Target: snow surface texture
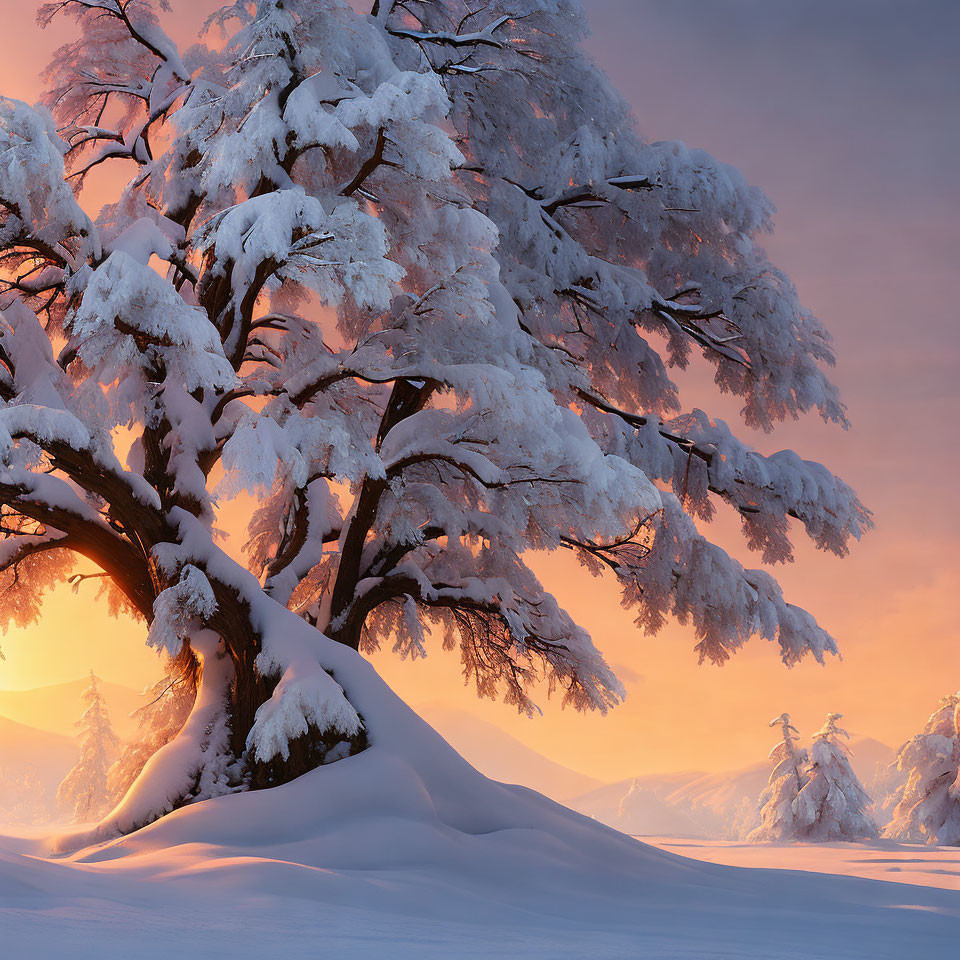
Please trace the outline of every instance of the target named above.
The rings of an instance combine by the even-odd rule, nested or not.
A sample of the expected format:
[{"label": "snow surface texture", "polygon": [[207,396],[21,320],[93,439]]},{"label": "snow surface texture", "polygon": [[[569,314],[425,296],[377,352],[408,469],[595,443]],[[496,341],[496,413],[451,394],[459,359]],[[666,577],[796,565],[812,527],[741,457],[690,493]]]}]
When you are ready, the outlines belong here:
[{"label": "snow surface texture", "polygon": [[781,844],[728,841],[704,841],[687,838],[662,836],[644,838],[644,842],[663,850],[702,861],[739,867],[756,868],[775,866],[780,869],[832,874],[874,880],[881,880],[960,891],[960,849],[953,846],[930,846],[922,848],[912,844],[881,840],[857,843],[846,841],[819,843],[790,842]]},{"label": "snow surface texture", "polygon": [[644,845],[524,789],[498,784],[480,775],[392,693],[366,662],[346,648],[329,652],[339,680],[379,734],[370,749],[272,790],[230,795],[185,807],[132,835],[55,858],[56,840],[0,839],[0,927],[8,955],[167,958],[179,948],[194,956],[264,957],[282,951],[287,957],[561,957],[754,958],[766,960],[865,958],[954,957],[960,926],[960,893],[934,888],[767,870],[742,870],[684,859]]}]

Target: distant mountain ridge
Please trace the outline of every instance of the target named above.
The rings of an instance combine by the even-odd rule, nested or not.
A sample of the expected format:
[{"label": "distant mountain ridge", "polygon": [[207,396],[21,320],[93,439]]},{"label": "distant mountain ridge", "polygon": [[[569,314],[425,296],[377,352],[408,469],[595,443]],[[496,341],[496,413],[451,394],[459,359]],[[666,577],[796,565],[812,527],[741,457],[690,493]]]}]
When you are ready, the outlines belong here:
[{"label": "distant mountain ridge", "polygon": [[[757,800],[768,780],[771,765],[765,760],[740,770],[717,773],[696,772],[639,776],[606,785],[567,801],[572,808],[624,832],[639,835],[673,835],[717,839],[742,839],[757,822]],[[890,814],[882,804],[897,778],[890,769],[896,753],[891,747],[871,738],[862,738],[851,743],[851,759],[855,772],[876,802],[874,814],[879,823],[884,823]]]},{"label": "distant mountain ridge", "polygon": [[79,748],[74,740],[62,735],[37,729],[0,715],[0,767],[19,766],[36,763],[41,760],[46,760],[55,765],[61,765],[65,762],[72,763]]},{"label": "distant mountain ridge", "polygon": [[550,760],[493,724],[460,710],[434,705],[418,708],[418,713],[446,739],[448,743],[484,775],[501,782],[522,784],[563,803],[573,797],[601,787],[601,781]]},{"label": "distant mountain ridge", "polygon": [[[757,800],[768,780],[771,764],[765,759],[743,769],[711,773],[698,771],[643,775],[606,784],[547,758],[493,724],[464,711],[434,704],[419,707],[418,712],[462,755],[481,772],[495,780],[526,785],[574,809],[626,833],[642,835],[671,835],[735,840],[745,835],[757,822]],[[879,741],[865,737],[854,740],[850,746],[853,766],[868,792],[877,802],[874,814],[879,823],[887,821],[890,811],[882,806],[897,776],[891,768],[896,751]]]},{"label": "distant mountain ridge", "polygon": [[0,822],[35,823],[57,819],[56,792],[59,784],[78,757],[78,746],[74,740],[58,734],[40,730],[0,716]]},{"label": "distant mountain ridge", "polygon": [[[24,690],[0,690],[0,715],[35,729],[70,737],[74,735],[76,722],[84,710],[80,694],[88,685],[88,678],[79,678],[74,681]],[[137,721],[129,716],[131,712],[145,703],[146,699],[138,692],[124,685],[103,681],[101,687],[108,706],[114,730],[121,739],[128,740],[135,736],[138,728]]]}]

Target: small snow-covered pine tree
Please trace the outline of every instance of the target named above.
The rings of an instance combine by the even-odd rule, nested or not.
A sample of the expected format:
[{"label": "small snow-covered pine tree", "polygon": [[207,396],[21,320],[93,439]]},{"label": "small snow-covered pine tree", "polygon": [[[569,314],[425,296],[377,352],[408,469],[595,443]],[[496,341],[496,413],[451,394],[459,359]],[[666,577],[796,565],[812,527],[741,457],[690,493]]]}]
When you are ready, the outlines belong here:
[{"label": "small snow-covered pine tree", "polygon": [[805,770],[808,758],[807,750],[796,747],[795,742],[799,738],[797,729],[791,724],[789,714],[784,713],[770,722],[769,726],[781,725],[782,737],[769,754],[773,767],[767,785],[760,795],[759,802],[761,824],[746,837],[750,841],[789,841],[795,839],[798,826],[796,811],[798,796],[808,780]]},{"label": "small snow-covered pine tree", "polygon": [[110,803],[108,788],[108,773],[119,751],[120,742],[112,728],[100,687],[100,680],[91,669],[89,686],[82,692],[81,699],[87,706],[77,725],[81,730],[80,758],[61,783],[57,795],[58,804],[73,811],[73,819],[78,822],[90,821],[102,815]]},{"label": "small snow-covered pine tree", "polygon": [[849,734],[837,724],[843,714],[833,713],[827,715],[824,725],[815,736],[811,749],[811,762],[807,770],[807,782],[800,791],[795,803],[796,825],[796,839],[809,841],[854,840],[877,838],[877,827],[867,811],[872,802],[853,770],[850,762],[848,748],[840,738],[849,739]]},{"label": "small snow-covered pine tree", "polygon": [[923,731],[905,743],[898,752],[898,768],[907,773],[907,779],[896,794],[897,800],[892,819],[884,831],[884,836],[891,839],[960,845],[960,693],[943,698],[927,722]]}]

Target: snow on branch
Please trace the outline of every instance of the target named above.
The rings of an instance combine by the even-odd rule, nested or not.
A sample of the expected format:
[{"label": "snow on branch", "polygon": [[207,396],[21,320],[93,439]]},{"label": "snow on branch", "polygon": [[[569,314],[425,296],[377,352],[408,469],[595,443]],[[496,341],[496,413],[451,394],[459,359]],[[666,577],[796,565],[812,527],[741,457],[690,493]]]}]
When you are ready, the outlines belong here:
[{"label": "snow on branch", "polygon": [[[189,79],[189,73],[181,60],[176,45],[158,26],[150,4],[131,0],[58,0],[42,5],[38,12],[38,21],[46,26],[56,15],[71,8],[77,12],[109,17],[119,23],[131,38],[158,59],[169,65],[176,75],[184,80]],[[161,0],[161,5],[166,6],[165,0]]]},{"label": "snow on branch", "polygon": [[798,732],[791,722],[789,714],[784,713],[769,722],[770,727],[781,726],[781,740],[770,750],[769,759],[774,763],[767,784],[759,798],[761,824],[749,834],[748,840],[752,842],[764,841],[787,842],[796,840],[800,824],[797,815],[797,797],[809,780],[807,769],[808,755],[805,749],[797,747],[795,742],[799,739]]},{"label": "snow on branch", "polygon": [[154,602],[153,617],[147,640],[148,644],[174,657],[178,655],[184,641],[192,632],[203,628],[217,610],[217,603],[212,587],[203,572],[194,565],[186,564],[181,570],[178,582],[160,592]]},{"label": "snow on branch", "polygon": [[512,20],[509,15],[501,15],[479,31],[463,33],[440,31],[431,32],[422,30],[409,29],[397,26],[388,27],[388,32],[395,37],[412,40],[420,44],[429,43],[444,46],[458,47],[471,46],[488,46],[500,49],[504,46],[504,41],[495,36],[496,31]]},{"label": "snow on branch", "polygon": [[69,537],[58,531],[53,531],[42,535],[5,535],[5,539],[0,542],[0,571],[5,571],[17,564],[26,557],[53,549],[69,548],[71,542]]},{"label": "snow on branch", "polygon": [[311,727],[323,731],[333,731],[345,737],[356,736],[363,728],[359,716],[346,699],[341,688],[331,676],[317,665],[305,661],[295,663],[287,667],[269,700],[259,707],[254,724],[247,739],[247,747],[263,763],[279,756],[285,759],[289,756],[290,743],[307,734]]},{"label": "snow on branch", "polygon": [[960,694],[952,694],[942,698],[921,731],[901,746],[897,756],[897,768],[906,775],[906,780],[895,793],[896,803],[891,821],[882,833],[885,838],[909,842],[924,842],[930,844],[960,844]]},{"label": "snow on branch", "polygon": [[109,770],[119,753],[120,742],[112,728],[107,707],[100,686],[100,680],[91,670],[89,686],[81,693],[81,700],[86,706],[76,725],[80,730],[80,758],[60,784],[57,793],[57,803],[70,812],[77,822],[87,822],[106,812],[111,803],[107,787]]},{"label": "snow on branch", "polygon": [[56,267],[76,266],[88,240],[93,252],[97,252],[97,232],[89,217],[83,212],[64,178],[64,157],[67,147],[60,138],[49,114],[19,101],[4,97],[0,101],[0,253],[24,248]]},{"label": "snow on branch", "polygon": [[144,389],[147,382],[166,381],[192,391],[200,387],[227,389],[235,385],[235,373],[224,355],[221,339],[203,311],[187,303],[168,282],[124,251],[117,248],[89,277],[78,309],[68,318],[65,328],[69,335],[68,350],[89,368],[111,396],[118,416],[125,406],[132,407],[143,422],[153,418],[157,398]]},{"label": "snow on branch", "polygon": [[826,653],[837,654],[836,642],[809,613],[787,602],[777,582],[766,571],[746,569],[716,545],[701,535],[675,495],[662,493],[663,510],[652,518],[653,543],[643,555],[610,551],[619,561],[617,575],[623,587],[623,605],[637,609],[636,624],[652,634],[660,630],[668,614],[693,626],[698,640],[696,647],[700,660],[722,663],[754,635],[778,644],[782,661],[791,666],[809,654],[821,663]]},{"label": "snow on branch", "polygon": [[[555,684],[564,687],[564,702],[579,709],[597,709],[603,712],[620,701],[624,691],[585,632],[575,625],[517,556],[484,549],[475,562],[472,573],[448,584],[436,578],[436,573],[454,571],[443,564],[400,563],[388,576],[361,582],[356,608],[373,612],[364,631],[364,646],[371,649],[378,647],[382,636],[394,635],[394,650],[405,656],[425,656],[425,629],[416,608],[421,606],[426,620],[434,620],[444,628],[444,648],[459,648],[466,678],[474,680],[479,696],[500,696],[530,715],[537,709],[527,690],[541,668],[547,671],[551,690]],[[355,608],[344,616],[357,616]]]},{"label": "snow on branch", "polygon": [[867,794],[852,768],[849,757],[849,750],[843,741],[849,739],[849,734],[836,723],[843,717],[838,713],[829,713],[820,731],[815,735],[810,752],[810,764],[806,771],[806,781],[794,801],[796,820],[794,839],[812,841],[876,839],[878,832],[877,828],[868,811],[873,802]]},{"label": "snow on branch", "polygon": [[318,293],[327,303],[340,304],[346,290],[359,306],[380,306],[390,301],[390,285],[403,275],[397,265],[386,259],[386,239],[381,225],[350,201],[341,201],[329,215],[320,201],[299,187],[288,190],[275,190],[231,207],[209,220],[195,236],[196,250],[206,255],[211,265],[201,278],[196,291],[202,302],[226,283],[230,291],[215,317],[227,352],[236,367],[243,361],[252,327],[254,305],[268,283],[273,281],[298,283]]},{"label": "snow on branch", "polygon": [[817,462],[805,461],[788,449],[765,457],[737,439],[724,421],[712,421],[700,410],[664,422],[620,409],[588,390],[575,389],[579,400],[622,423],[629,431],[612,429],[611,441],[649,475],[670,482],[676,494],[699,515],[709,520],[713,512],[705,493],[715,493],[741,514],[750,548],[763,552],[765,563],[792,559],[792,550],[784,521],[789,517],[802,521],[809,537],[821,548],[845,556],[850,539],[858,539],[873,526],[872,516],[849,486]]}]

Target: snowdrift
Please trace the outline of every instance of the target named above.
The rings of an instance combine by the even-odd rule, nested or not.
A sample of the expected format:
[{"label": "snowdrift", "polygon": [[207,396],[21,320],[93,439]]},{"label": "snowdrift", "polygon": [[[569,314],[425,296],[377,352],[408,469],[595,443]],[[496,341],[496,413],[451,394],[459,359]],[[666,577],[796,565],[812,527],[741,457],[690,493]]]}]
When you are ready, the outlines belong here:
[{"label": "snowdrift", "polygon": [[168,957],[174,948],[206,956],[373,957],[693,957],[784,958],[902,957],[908,946],[929,958],[954,956],[960,925],[960,894],[948,891],[808,874],[739,869],[696,862],[651,848],[521,787],[507,786],[484,778],[392,693],[362,658],[345,648],[328,650],[328,663],[375,735],[370,749],[273,790],[225,796],[186,807],[131,835],[57,856],[80,834],[47,841],[0,840],[0,925],[12,957],[29,948],[38,957],[65,950],[71,957]]}]

